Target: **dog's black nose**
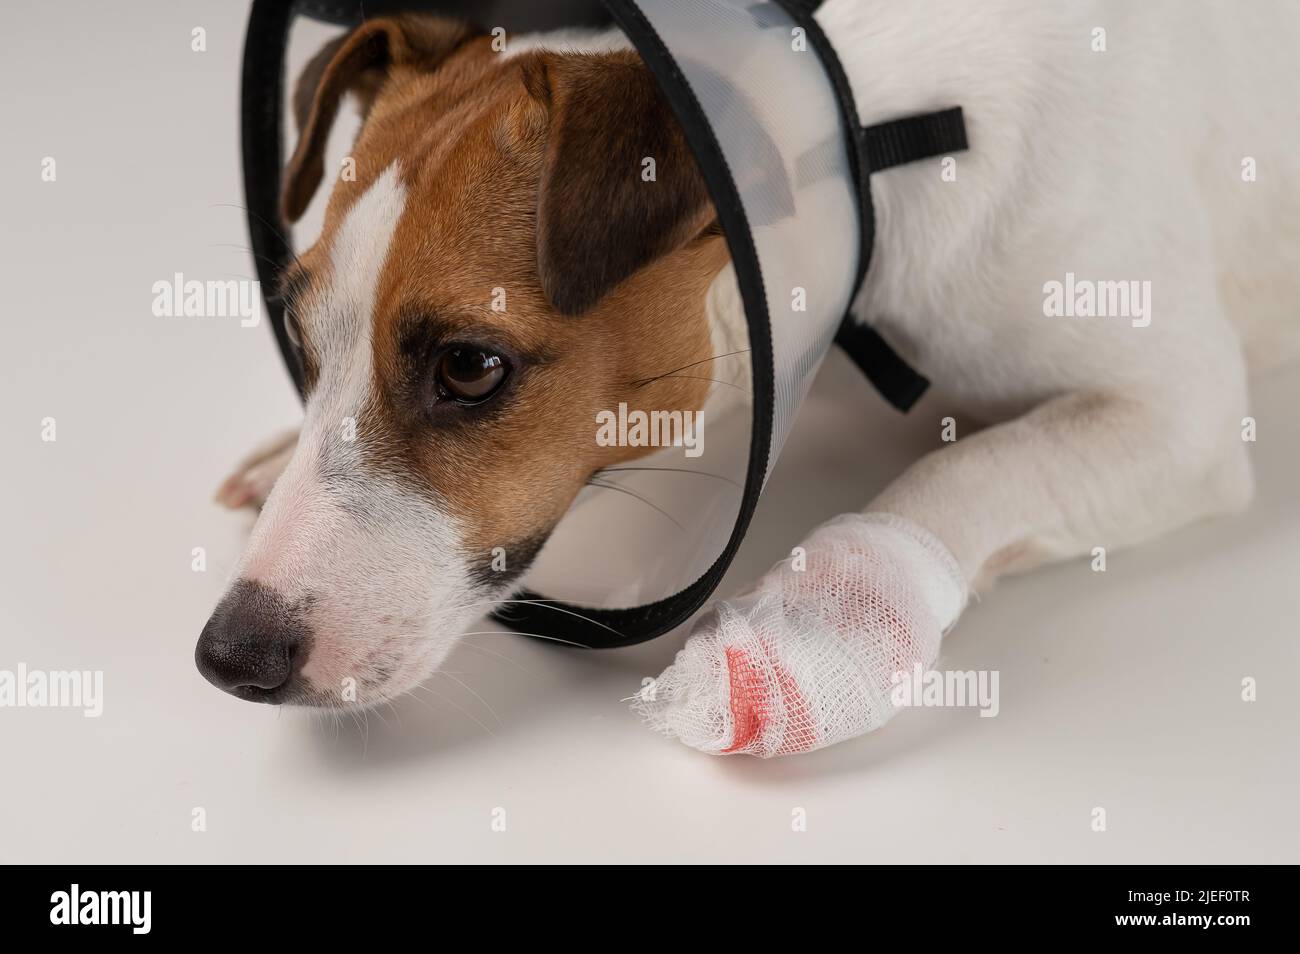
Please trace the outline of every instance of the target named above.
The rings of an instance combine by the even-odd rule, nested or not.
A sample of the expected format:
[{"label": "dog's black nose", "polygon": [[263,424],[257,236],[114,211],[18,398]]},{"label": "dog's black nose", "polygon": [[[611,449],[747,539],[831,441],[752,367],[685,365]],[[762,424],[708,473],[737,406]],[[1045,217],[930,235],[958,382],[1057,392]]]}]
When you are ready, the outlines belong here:
[{"label": "dog's black nose", "polygon": [[300,617],[282,597],[271,589],[251,581],[239,580],[219,604],[201,633],[195,652],[196,665],[205,678],[220,689],[247,700],[271,703],[283,702],[294,690],[309,644],[308,630]]}]

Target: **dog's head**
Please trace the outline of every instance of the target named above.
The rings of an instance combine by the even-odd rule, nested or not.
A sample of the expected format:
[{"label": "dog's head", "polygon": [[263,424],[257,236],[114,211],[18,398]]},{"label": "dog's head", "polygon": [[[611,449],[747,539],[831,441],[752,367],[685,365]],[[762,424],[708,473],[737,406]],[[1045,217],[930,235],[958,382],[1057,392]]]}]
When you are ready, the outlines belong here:
[{"label": "dog's head", "polygon": [[355,93],[365,119],[332,190],[320,238],[286,274],[287,322],[308,382],[306,414],[295,456],[265,504],[235,581],[204,630],[196,655],[209,680],[245,699],[327,705],[372,704],[409,690],[433,671],[461,632],[504,597],[593,473],[645,451],[596,443],[596,413],[624,402],[648,410],[696,410],[707,395],[701,376],[655,377],[710,357],[705,292],[727,259],[714,211],[678,126],[646,68],[633,53],[497,52],[491,38],[444,19],[373,19],[322,50],[300,77],[294,101],[301,136],[287,169],[281,209],[289,222],[299,218],[324,176],[323,149],[342,97]]}]

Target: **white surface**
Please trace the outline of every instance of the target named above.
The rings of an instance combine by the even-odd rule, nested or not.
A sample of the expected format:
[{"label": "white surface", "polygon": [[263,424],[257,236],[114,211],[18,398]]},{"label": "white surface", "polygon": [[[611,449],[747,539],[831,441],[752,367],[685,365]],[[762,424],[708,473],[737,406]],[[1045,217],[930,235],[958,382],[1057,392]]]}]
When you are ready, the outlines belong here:
[{"label": "white surface", "polygon": [[[125,22],[117,5],[40,5],[6,11],[0,43],[6,149],[0,151],[0,250],[7,312],[0,366],[0,667],[104,669],[105,713],[96,720],[68,710],[0,709],[0,861],[26,861],[853,860],[869,862],[984,861],[1298,861],[1300,853],[1294,807],[1300,799],[1300,716],[1293,687],[1300,657],[1299,374],[1256,388],[1258,504],[1242,517],[1193,527],[1140,550],[1111,554],[1104,575],[1080,560],[1008,582],[971,608],[949,640],[944,666],[1001,671],[1001,715],[981,720],[974,710],[911,710],[874,735],[794,760],[711,759],[647,732],[620,701],[669,662],[683,634],[617,653],[580,653],[503,634],[472,636],[419,696],[368,718],[368,729],[314,727],[310,716],[242,703],[207,686],[192,665],[193,645],[252,522],[208,503],[219,478],[255,442],[295,420],[297,404],[266,329],[242,329],[231,319],[159,319],[150,313],[152,283],[179,271],[198,279],[253,275],[243,229],[239,180],[237,80],[244,11],[238,3],[155,3],[153,15]],[[821,518],[862,504],[936,439],[946,403],[933,395],[906,419],[893,415],[837,356],[821,378],[777,472],[729,588],[765,569]],[[190,52],[191,27],[207,28],[208,53]],[[209,572],[190,571],[192,547],[207,547]],[[1240,701],[1244,676],[1258,679],[1259,702]],[[58,182],[40,181],[42,157],[57,158]],[[58,442],[40,441],[44,416],[58,418]],[[1106,808],[1108,832],[1090,830],[1093,807]],[[191,831],[193,808],[206,809],[207,832]],[[795,808],[806,810],[807,832],[790,830]],[[506,832],[491,830],[495,808],[506,809]]]}]

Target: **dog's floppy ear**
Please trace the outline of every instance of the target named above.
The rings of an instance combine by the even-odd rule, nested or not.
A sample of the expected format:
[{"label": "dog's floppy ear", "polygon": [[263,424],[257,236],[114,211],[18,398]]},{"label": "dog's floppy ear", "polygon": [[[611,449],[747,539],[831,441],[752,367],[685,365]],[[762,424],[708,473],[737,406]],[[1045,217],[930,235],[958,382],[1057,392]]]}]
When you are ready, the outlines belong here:
[{"label": "dog's floppy ear", "polygon": [[522,65],[527,92],[549,109],[547,140],[539,188],[537,216],[537,254],[542,289],[553,306],[566,315],[587,311],[615,286],[651,262],[698,236],[715,218],[706,187],[673,112],[647,68],[633,52],[594,55],[543,54]]},{"label": "dog's floppy ear", "polygon": [[300,134],[297,146],[287,165],[281,197],[281,214],[287,223],[300,218],[322,180],[325,145],[344,93],[353,92],[358,96],[364,118],[392,68],[407,66],[420,70],[432,70],[455,48],[475,34],[465,22],[429,17],[395,17],[371,20],[326,44],[305,66],[295,86],[291,103]]}]

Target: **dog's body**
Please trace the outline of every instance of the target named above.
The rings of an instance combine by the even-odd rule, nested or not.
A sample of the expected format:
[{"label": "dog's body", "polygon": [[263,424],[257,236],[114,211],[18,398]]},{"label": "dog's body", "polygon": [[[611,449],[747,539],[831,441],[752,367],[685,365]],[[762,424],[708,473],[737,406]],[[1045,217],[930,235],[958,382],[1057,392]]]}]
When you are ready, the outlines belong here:
[{"label": "dog's body", "polygon": [[[792,610],[818,572],[818,547],[856,554],[855,578],[834,590],[878,607],[884,589],[870,577],[884,566],[909,614],[877,613],[850,634],[885,659],[929,663],[972,588],[1041,562],[1139,542],[1195,519],[1245,506],[1253,489],[1246,441],[1246,369],[1279,362],[1300,350],[1300,128],[1288,103],[1290,52],[1300,40],[1300,9],[1291,4],[1082,3],[826,0],[817,15],[847,71],[864,125],[961,103],[973,148],[958,158],[955,182],[927,162],[872,177],[878,221],[872,269],[853,309],[988,427],[920,460],[868,506],[868,518],[840,523],[808,541],[810,575],[796,583],[780,566],[759,587],[785,596],[746,658],[772,697],[737,698],[736,649],[758,629],[746,607],[705,617],[648,712],[653,722],[705,750],[769,754],[814,748],[878,724],[888,715],[803,720],[752,719],[750,710],[791,709],[779,632],[798,616],[799,640],[839,642],[825,606]],[[314,190],[312,147],[344,87],[358,91],[370,113],[354,151],[364,172],[334,190],[321,242],[304,257],[297,294],[313,391],[301,439],[287,438],[249,459],[222,490],[226,503],[267,502],[236,586],[204,634],[221,667],[252,652],[237,631],[259,622],[291,633],[292,650],[272,676],[213,680],[247,697],[329,704],[340,679],[360,678],[367,703],[405,690],[432,671],[462,628],[512,584],[482,581],[474,567],[485,549],[500,542],[535,551],[588,476],[615,459],[580,443],[591,407],[617,403],[615,381],[709,357],[720,334],[743,322],[720,238],[698,181],[674,181],[668,207],[636,208],[632,221],[664,223],[632,260],[596,265],[597,277],[574,275],[577,239],[560,215],[582,216],[583,202],[557,194],[556,163],[590,161],[592,128],[565,114],[578,95],[622,97],[634,74],[617,35],[527,39],[505,59],[441,28],[417,41],[409,28],[387,32],[388,79],[344,74],[366,48],[356,38],[316,64],[316,102],[291,169],[286,211],[294,218]],[[440,315],[506,284],[521,306],[487,329],[480,311],[443,336],[505,342],[518,365],[504,410],[468,420],[439,418],[439,446],[461,469],[443,477],[402,404],[400,357],[422,346],[410,323],[410,286]],[[1136,282],[1148,292],[1119,317],[1049,316],[1050,283]],[[526,466],[535,489],[526,494],[474,472],[487,452],[470,430],[493,428],[502,470]],[[675,690],[693,665],[720,672],[714,699]],[[572,418],[568,440],[529,438],[531,415]],[[652,398],[665,406],[701,406],[706,394],[682,381]],[[522,230],[526,240],[463,251],[478,229]],[[438,142],[411,116],[413,103],[441,103]],[[648,92],[632,98],[643,124],[671,122]],[[519,176],[479,176],[487,142]],[[879,695],[880,671],[865,671],[843,696]],[[353,419],[366,439],[351,446],[333,436],[342,419]],[[612,91],[591,79],[605,60],[621,71]],[[653,150],[682,152],[674,136],[656,130]],[[521,355],[536,347],[552,385]],[[586,111],[610,123],[630,108]],[[475,184],[447,192],[449,175]],[[563,321],[585,323],[581,342]]]},{"label": "dog's body", "polygon": [[[909,4],[830,2],[822,18],[830,35],[867,37],[860,60],[849,54],[847,67],[867,123],[950,101],[964,103],[976,148],[958,164],[969,185],[952,192],[928,169],[900,169],[873,182],[880,221],[876,264],[858,306],[974,416],[1011,425],[987,431],[922,462],[873,505],[910,516],[941,535],[972,580],[1040,560],[1139,541],[1194,518],[1242,505],[1250,495],[1249,465],[1240,427],[1247,412],[1243,350],[1257,361],[1295,351],[1300,335],[1294,296],[1300,288],[1300,128],[1286,106],[1288,47],[1300,34],[1300,10],[1285,4],[1022,4]],[[1150,280],[1154,313],[1147,328],[1119,318],[1048,318],[1043,311],[1045,282],[1065,280],[1068,271],[1085,280]],[[1241,163],[1250,156],[1269,174],[1244,183]],[[1106,52],[1091,49],[1096,28],[1105,28]]]}]

